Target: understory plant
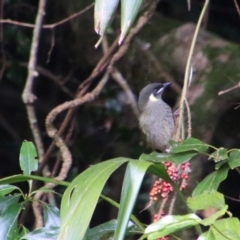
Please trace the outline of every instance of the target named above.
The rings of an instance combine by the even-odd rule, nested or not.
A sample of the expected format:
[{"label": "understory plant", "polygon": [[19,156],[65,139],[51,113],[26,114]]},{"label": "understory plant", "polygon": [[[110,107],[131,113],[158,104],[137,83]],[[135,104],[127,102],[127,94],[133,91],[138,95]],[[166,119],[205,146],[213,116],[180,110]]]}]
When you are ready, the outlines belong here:
[{"label": "understory plant", "polygon": [[[110,159],[92,166],[81,173],[71,182],[56,181],[50,178],[35,176],[31,173],[37,170],[36,150],[31,142],[23,142],[20,153],[20,167],[24,173],[0,179],[0,207],[1,211],[0,220],[1,228],[0,239],[73,239],[77,240],[86,239],[92,240],[101,239],[123,239],[129,235],[136,235],[140,239],[168,239],[176,233],[188,228],[195,228],[196,239],[240,239],[240,223],[238,218],[232,217],[225,202],[224,195],[218,191],[220,183],[226,179],[229,170],[237,169],[240,165],[240,149],[234,149],[216,148],[193,138],[188,138],[180,143],[172,141],[169,153],[160,153],[142,154],[138,159],[120,158]],[[53,183],[68,188],[63,192],[60,208],[40,201],[43,211],[44,227],[31,231],[19,223],[19,219],[27,202],[33,201],[33,196],[39,191],[55,193],[54,191],[43,187],[31,192],[33,180]],[[147,226],[142,223],[132,214],[144,176],[147,172],[157,177],[149,194],[149,202],[160,201],[160,209],[153,217],[153,223]],[[188,186],[187,179],[190,172],[190,164],[192,158],[203,154],[215,162],[215,171],[206,176],[196,187],[188,198],[184,196],[183,192]],[[123,183],[120,204],[101,193],[109,177],[123,164],[127,164]],[[97,204],[100,199],[104,200],[118,209],[118,218],[102,224],[93,228],[88,228]],[[173,201],[172,208],[176,197],[185,207],[185,214],[174,215],[170,207],[166,208],[165,203]],[[204,219],[198,216],[197,211],[214,207],[215,213]],[[29,187],[29,193],[24,193],[15,184],[27,180]],[[210,154],[206,153],[210,150],[214,151]]]}]

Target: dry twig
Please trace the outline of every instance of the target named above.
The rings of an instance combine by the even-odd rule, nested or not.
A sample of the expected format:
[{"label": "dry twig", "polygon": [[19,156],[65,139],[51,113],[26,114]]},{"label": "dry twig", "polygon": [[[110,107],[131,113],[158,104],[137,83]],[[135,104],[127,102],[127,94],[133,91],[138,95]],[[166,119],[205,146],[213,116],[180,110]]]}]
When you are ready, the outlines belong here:
[{"label": "dry twig", "polygon": [[[86,12],[93,7],[94,3],[91,4],[85,8],[73,14],[68,17],[61,20],[55,23],[51,24],[42,25],[42,28],[48,29],[52,29],[67,22],[76,17],[77,17]],[[7,24],[11,24],[20,26],[25,27],[31,28],[35,28],[35,24],[25,23],[9,19],[0,19],[0,23]]]}]

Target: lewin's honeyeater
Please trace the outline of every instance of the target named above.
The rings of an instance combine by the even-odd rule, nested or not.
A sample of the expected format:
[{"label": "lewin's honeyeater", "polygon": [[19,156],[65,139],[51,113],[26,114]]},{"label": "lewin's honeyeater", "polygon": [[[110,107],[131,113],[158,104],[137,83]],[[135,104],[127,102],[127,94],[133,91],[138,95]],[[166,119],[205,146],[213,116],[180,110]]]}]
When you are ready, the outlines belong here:
[{"label": "lewin's honeyeater", "polygon": [[144,87],[139,94],[138,105],[140,112],[139,120],[140,126],[143,132],[146,136],[147,143],[154,149],[158,150],[165,151],[168,146],[168,141],[172,138],[174,130],[174,119],[172,110],[169,105],[162,100],[162,94],[165,89],[170,83],[151,83]]}]

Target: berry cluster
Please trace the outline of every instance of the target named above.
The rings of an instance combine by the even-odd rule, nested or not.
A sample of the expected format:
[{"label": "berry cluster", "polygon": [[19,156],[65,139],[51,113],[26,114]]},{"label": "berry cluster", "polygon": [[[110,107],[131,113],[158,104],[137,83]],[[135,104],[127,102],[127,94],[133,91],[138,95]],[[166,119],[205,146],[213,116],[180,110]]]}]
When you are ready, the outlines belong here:
[{"label": "berry cluster", "polygon": [[[169,162],[165,162],[164,164],[168,174],[171,179],[176,183],[180,185],[180,189],[181,191],[185,190],[187,186],[188,174],[190,172],[190,168],[189,167],[190,163],[188,162],[184,163],[179,166],[173,163]],[[173,187],[167,182],[161,179],[157,179],[154,183],[150,192],[149,191],[150,204],[154,201],[158,200],[158,196],[161,196],[163,200],[166,203],[170,193],[173,191]],[[154,222],[158,220],[164,216],[166,214],[161,210],[159,210],[159,213],[153,215],[153,222]],[[171,236],[166,236],[164,237],[159,238],[156,240],[169,240]]]},{"label": "berry cluster", "polygon": [[[185,190],[187,186],[188,175],[189,171],[189,167],[190,163],[188,162],[182,164],[180,168],[176,165],[170,162],[165,162],[164,164],[167,170],[167,172],[169,176],[174,182],[179,182],[177,181],[181,180],[180,190]],[[154,201],[158,200],[157,195],[159,195],[163,198],[167,198],[169,194],[169,193],[173,191],[173,189],[171,185],[165,181],[161,179],[159,179],[155,181],[149,194],[150,201]]]}]

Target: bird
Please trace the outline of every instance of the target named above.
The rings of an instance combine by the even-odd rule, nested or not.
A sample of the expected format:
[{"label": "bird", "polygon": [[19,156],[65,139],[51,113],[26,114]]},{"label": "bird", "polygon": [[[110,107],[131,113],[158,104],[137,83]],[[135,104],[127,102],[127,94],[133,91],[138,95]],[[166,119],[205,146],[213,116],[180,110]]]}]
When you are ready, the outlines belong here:
[{"label": "bird", "polygon": [[138,106],[140,114],[139,117],[139,124],[142,131],[145,134],[147,143],[151,147],[155,150],[159,150],[163,152],[167,151],[169,146],[168,142],[173,136],[175,125],[174,120],[174,116],[173,112],[171,108],[167,103],[162,100],[162,95],[164,91],[171,83],[152,83],[147,85],[140,91],[138,101]]}]

